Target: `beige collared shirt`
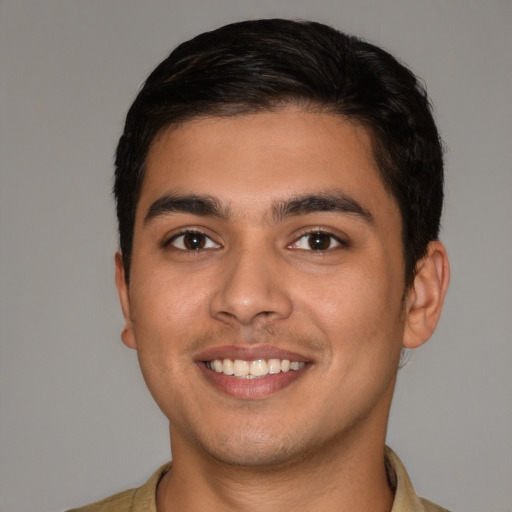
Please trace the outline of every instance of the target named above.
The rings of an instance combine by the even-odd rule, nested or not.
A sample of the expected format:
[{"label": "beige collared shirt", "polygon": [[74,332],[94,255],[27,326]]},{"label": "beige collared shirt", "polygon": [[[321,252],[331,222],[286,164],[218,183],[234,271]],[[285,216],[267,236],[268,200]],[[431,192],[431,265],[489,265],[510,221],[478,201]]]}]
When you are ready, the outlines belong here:
[{"label": "beige collared shirt", "polygon": [[[156,488],[163,475],[170,469],[171,463],[168,463],[157,470],[145,484],[138,488],[125,491],[100,501],[68,512],[157,512],[156,505]],[[417,496],[405,468],[398,457],[390,448],[386,447],[386,466],[390,483],[395,489],[395,496],[391,512],[448,512],[447,510],[429,501]]]}]

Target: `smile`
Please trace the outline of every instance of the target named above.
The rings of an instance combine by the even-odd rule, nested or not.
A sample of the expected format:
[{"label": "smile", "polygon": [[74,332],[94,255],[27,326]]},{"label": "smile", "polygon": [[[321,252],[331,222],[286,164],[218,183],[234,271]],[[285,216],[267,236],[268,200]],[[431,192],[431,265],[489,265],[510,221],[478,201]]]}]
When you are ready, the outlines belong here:
[{"label": "smile", "polygon": [[300,370],[305,364],[304,362],[294,361],[287,359],[280,359],[274,358],[266,360],[260,359],[251,360],[231,359],[214,359],[205,363],[207,368],[217,373],[221,373],[225,375],[243,379],[253,379],[287,372]]}]

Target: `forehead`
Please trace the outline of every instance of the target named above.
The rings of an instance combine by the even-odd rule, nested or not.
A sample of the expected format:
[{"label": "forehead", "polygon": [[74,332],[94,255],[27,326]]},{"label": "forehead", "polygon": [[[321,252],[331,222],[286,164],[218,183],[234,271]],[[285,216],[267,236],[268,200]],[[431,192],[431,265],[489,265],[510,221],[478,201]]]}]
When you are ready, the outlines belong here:
[{"label": "forehead", "polygon": [[297,109],[289,108],[274,112],[268,112],[232,117],[216,117],[195,119],[163,131],[154,141],[147,158],[146,173],[142,188],[138,211],[142,215],[153,201],[166,194],[207,194],[218,198],[227,205],[249,211],[266,209],[273,202],[292,196],[336,191],[355,198],[370,210],[397,210],[395,202],[383,185],[373,154],[370,134],[364,127],[348,122],[339,116],[301,111]]}]

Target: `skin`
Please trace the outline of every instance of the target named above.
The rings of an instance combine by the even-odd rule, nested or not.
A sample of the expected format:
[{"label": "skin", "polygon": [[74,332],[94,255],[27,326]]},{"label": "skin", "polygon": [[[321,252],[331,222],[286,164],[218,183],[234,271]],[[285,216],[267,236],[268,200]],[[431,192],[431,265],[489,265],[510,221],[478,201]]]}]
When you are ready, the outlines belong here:
[{"label": "skin", "polygon": [[[278,112],[195,120],[161,133],[151,148],[136,214],[130,284],[126,283],[121,255],[116,255],[116,280],[126,323],[122,338],[126,345],[137,350],[142,371],[152,395],[169,420],[173,458],[172,470],[163,478],[157,492],[158,510],[287,510],[297,505],[302,510],[391,510],[392,496],[385,473],[383,452],[387,422],[401,349],[418,347],[429,338],[437,324],[449,278],[447,256],[441,242],[432,242],[411,287],[405,290],[400,215],[397,204],[384,187],[375,164],[367,131],[338,117],[302,111],[291,106]],[[257,354],[261,350],[290,350],[308,364],[282,388],[251,388],[244,394],[215,385],[197,360],[219,348]],[[276,208],[305,195],[348,197],[365,212],[303,209],[295,214],[276,215]],[[208,196],[220,203],[220,215],[173,211],[154,212],[150,207],[164,196]],[[183,229],[197,233],[204,248],[187,251]],[[312,233],[321,232],[322,250],[311,249]]]}]

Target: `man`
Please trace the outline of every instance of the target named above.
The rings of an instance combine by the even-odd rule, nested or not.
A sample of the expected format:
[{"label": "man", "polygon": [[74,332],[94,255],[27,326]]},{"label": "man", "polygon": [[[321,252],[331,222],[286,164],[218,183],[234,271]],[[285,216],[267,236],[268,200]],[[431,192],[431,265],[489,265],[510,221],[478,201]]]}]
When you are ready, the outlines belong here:
[{"label": "man", "polygon": [[379,48],[320,24],[279,20],[262,20],[234,24],[199,36],[179,46],[150,76],[129,111],[117,152],[115,189],[120,235],[120,250],[116,257],[116,281],[126,324],[121,337],[126,345],[137,350],[142,372],[153,397],[169,420],[173,460],[142,486],[78,510],[87,511],[338,511],[438,511],[444,509],[417,497],[398,457],[385,444],[386,427],[402,348],[415,348],[429,339],[437,324],[450,277],[446,252],[438,237],[443,194],[442,149],[425,92],[411,72]]}]

